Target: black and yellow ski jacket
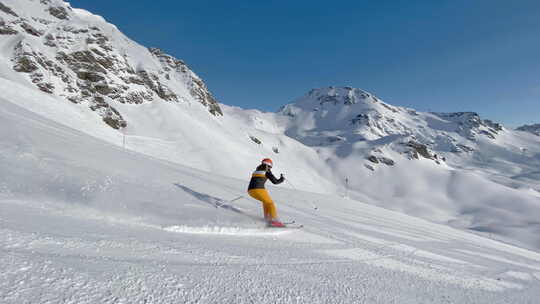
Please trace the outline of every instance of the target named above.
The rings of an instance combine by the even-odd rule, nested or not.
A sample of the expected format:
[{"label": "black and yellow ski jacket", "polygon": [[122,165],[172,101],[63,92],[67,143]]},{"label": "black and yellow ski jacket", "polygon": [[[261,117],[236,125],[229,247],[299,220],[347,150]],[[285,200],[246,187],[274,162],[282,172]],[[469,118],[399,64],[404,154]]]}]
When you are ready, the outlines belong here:
[{"label": "black and yellow ski jacket", "polygon": [[284,178],[282,177],[278,179],[276,178],[270,170],[266,170],[266,165],[262,164],[263,165],[259,165],[253,173],[250,182],[248,189],[248,190],[257,189],[265,189],[265,184],[268,179],[274,184],[279,184],[283,182]]}]

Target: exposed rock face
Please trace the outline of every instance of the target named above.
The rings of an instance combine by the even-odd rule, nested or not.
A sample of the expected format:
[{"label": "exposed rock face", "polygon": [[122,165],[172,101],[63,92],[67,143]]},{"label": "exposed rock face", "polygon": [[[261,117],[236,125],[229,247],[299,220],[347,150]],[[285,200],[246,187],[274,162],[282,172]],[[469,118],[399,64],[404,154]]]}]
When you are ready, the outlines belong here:
[{"label": "exposed rock face", "polygon": [[259,145],[263,144],[261,143],[263,142],[256,137],[251,135],[248,137],[255,143]]},{"label": "exposed rock face", "polygon": [[395,165],[395,162],[391,159],[386,157],[370,155],[367,159],[371,162],[377,164],[381,163],[386,165],[391,166]]},{"label": "exposed rock face", "polygon": [[19,31],[15,30],[13,26],[6,23],[2,17],[0,15],[0,35],[16,35],[18,32]]},{"label": "exposed rock face", "polygon": [[501,124],[492,122],[491,120],[482,120],[478,114],[473,112],[456,112],[454,113],[431,113],[436,115],[445,120],[450,121],[456,124],[455,132],[471,140],[475,140],[478,134],[488,137],[492,139],[495,139],[499,132],[505,130]]},{"label": "exposed rock face", "polygon": [[[128,123],[117,109],[117,104],[138,104],[154,102],[168,102],[179,103],[193,101],[200,103],[213,115],[218,116],[223,115],[221,108],[204,83],[184,62],[166,54],[157,48],[146,49],[133,42],[123,35],[112,25],[107,23],[100,17],[81,10],[72,9],[67,3],[60,0],[43,0],[39,1],[23,0],[0,2],[0,35],[23,35],[21,40],[13,49],[11,59],[13,70],[27,75],[29,81],[42,91],[63,97],[74,103],[87,104],[89,108],[99,114],[108,125],[117,129],[125,127]],[[26,11],[40,11],[32,16],[26,15]]]},{"label": "exposed rock face", "polygon": [[203,81],[189,69],[183,61],[166,54],[158,48],[150,48],[149,50],[161,63],[167,79],[171,78],[169,72],[175,72],[182,75],[182,77],[188,85],[190,93],[197,101],[208,107],[209,111],[214,115],[224,115],[217,101],[210,92]]},{"label": "exposed rock face", "polygon": [[13,64],[13,69],[18,72],[28,74],[30,80],[41,90],[48,93],[53,93],[54,89],[54,85],[45,78],[45,75],[49,76],[50,71],[55,74],[62,71],[60,67],[55,65],[55,63],[47,58],[43,53],[33,52],[31,46],[21,41],[15,46],[12,60]]},{"label": "exposed rock face", "polygon": [[14,17],[19,17],[12,9],[1,2],[0,3],[0,11],[1,11],[5,13]]},{"label": "exposed rock face", "polygon": [[69,15],[67,9],[64,7],[58,6],[56,7],[50,7],[49,9],[49,13],[53,16],[61,20],[67,20],[69,19]]},{"label": "exposed rock face", "polygon": [[43,31],[38,30],[35,28],[30,24],[26,22],[22,22],[20,26],[25,32],[31,35],[39,37],[43,35]]},{"label": "exposed rock face", "polygon": [[427,146],[423,144],[414,141],[410,141],[405,145],[412,148],[411,152],[411,156],[416,159],[419,159],[419,155],[427,159],[434,159],[434,158],[433,154],[429,151]]},{"label": "exposed rock face", "polygon": [[525,125],[517,128],[516,130],[521,131],[523,131],[531,133],[535,135],[540,136],[540,124],[534,124],[530,125]]}]

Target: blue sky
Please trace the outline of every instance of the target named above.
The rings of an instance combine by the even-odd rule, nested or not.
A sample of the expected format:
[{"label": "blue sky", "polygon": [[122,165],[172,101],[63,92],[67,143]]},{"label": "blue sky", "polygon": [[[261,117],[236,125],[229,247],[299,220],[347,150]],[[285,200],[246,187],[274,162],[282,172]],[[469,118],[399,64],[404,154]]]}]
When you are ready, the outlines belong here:
[{"label": "blue sky", "polygon": [[236,1],[208,0],[184,1],[72,0],[72,6],[86,9],[103,16],[131,38],[144,45],[158,47],[183,60],[203,79],[220,102],[231,105],[273,111],[313,88],[332,85],[357,87],[372,92],[390,104],[432,111],[475,111],[488,118],[513,126],[540,121],[540,1],[475,0],[375,1]]}]

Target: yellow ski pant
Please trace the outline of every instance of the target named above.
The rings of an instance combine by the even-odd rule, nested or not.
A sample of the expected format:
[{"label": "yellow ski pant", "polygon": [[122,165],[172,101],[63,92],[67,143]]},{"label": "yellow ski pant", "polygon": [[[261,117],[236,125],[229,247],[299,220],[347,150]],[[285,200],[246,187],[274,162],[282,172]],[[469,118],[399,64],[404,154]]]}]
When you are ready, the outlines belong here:
[{"label": "yellow ski pant", "polygon": [[248,191],[249,195],[255,199],[261,201],[263,205],[264,217],[266,220],[270,220],[277,219],[277,211],[272,199],[271,198],[268,193],[266,189],[252,189]]}]

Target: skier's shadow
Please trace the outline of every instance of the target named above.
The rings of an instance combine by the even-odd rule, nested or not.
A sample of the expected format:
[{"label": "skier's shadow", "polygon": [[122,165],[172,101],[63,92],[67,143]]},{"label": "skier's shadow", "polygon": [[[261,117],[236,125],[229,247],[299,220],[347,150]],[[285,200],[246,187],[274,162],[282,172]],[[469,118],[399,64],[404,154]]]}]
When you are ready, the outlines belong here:
[{"label": "skier's shadow", "polygon": [[178,183],[174,183],[174,185],[187,193],[191,195],[200,201],[208,204],[216,208],[221,208],[232,211],[238,213],[245,214],[242,210],[233,206],[226,200],[216,197],[214,197],[204,193],[198,192],[190,188],[185,186]]}]

